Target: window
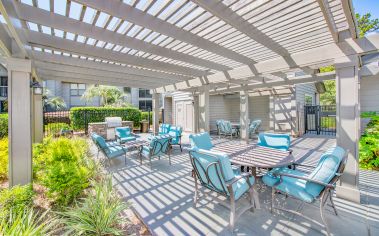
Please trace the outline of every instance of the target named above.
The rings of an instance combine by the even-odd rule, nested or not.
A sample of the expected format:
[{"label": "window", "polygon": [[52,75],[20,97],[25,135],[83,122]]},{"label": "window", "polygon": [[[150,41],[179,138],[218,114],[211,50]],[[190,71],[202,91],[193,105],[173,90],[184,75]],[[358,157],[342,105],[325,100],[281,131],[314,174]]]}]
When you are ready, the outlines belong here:
[{"label": "window", "polygon": [[84,84],[76,84],[72,83],[74,84],[70,84],[70,95],[73,96],[82,96],[84,93],[86,89],[86,85]]},{"label": "window", "polygon": [[310,106],[313,105],[313,96],[306,94],[305,95],[305,104],[306,106]]},{"label": "window", "polygon": [[143,100],[139,101],[139,109],[142,110],[146,111],[150,110],[151,112],[152,108],[152,101],[150,100]]},{"label": "window", "polygon": [[123,90],[125,94],[130,94],[131,92],[131,88],[129,87],[124,87]]},{"label": "window", "polygon": [[150,94],[150,90],[143,89],[139,89],[139,98],[152,98],[152,95]]}]

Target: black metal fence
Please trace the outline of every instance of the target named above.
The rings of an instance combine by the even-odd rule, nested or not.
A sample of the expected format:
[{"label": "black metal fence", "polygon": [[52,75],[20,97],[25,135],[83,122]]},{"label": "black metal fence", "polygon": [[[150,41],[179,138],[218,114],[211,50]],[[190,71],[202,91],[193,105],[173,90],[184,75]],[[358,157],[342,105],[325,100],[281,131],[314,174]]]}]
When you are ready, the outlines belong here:
[{"label": "black metal fence", "polygon": [[305,133],[315,134],[320,135],[320,134],[325,135],[336,135],[336,105],[318,105],[316,106],[305,106],[304,109],[305,123],[304,121],[305,129]]},{"label": "black metal fence", "polygon": [[71,121],[70,120],[70,111],[68,110],[63,111],[45,112],[43,114],[43,124],[44,132],[45,136],[53,135],[55,136],[60,134],[61,130],[70,130]]}]

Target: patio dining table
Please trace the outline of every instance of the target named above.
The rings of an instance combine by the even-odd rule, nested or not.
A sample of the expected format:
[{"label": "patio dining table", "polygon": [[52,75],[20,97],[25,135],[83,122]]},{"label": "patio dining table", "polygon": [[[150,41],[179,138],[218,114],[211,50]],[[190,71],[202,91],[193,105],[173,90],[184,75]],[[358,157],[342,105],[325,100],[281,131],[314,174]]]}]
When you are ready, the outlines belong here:
[{"label": "patio dining table", "polygon": [[291,152],[260,146],[256,145],[251,149],[234,156],[230,159],[232,164],[244,166],[252,168],[252,174],[256,177],[256,169],[259,168],[269,169],[273,168],[289,166],[295,162],[295,159]]}]

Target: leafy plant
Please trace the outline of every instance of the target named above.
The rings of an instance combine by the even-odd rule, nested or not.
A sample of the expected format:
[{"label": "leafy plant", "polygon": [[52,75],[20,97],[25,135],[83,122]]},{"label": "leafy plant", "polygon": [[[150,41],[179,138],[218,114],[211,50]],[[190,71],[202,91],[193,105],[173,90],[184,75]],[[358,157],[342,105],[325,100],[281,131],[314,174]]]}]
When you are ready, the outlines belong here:
[{"label": "leafy plant", "polygon": [[115,86],[111,86],[97,85],[99,86],[92,85],[94,86],[89,87],[82,96],[82,98],[88,100],[86,101],[90,101],[95,97],[100,97],[101,99],[102,104],[105,106],[121,104],[123,101],[124,95],[122,91],[116,87]]},{"label": "leafy plant", "polygon": [[120,229],[120,225],[125,220],[121,214],[128,206],[126,203],[122,202],[113,189],[112,185],[111,178],[106,178],[98,183],[94,183],[94,188],[92,193],[87,197],[83,199],[72,208],[68,208],[67,211],[59,214],[63,216],[63,221],[67,234],[82,235],[123,235],[123,230]]},{"label": "leafy plant", "polygon": [[357,13],[356,12],[356,17],[358,25],[359,30],[359,35],[360,37],[364,37],[366,34],[371,32],[378,31],[379,29],[379,19],[371,19],[371,15],[372,14],[368,13],[361,15]]},{"label": "leafy plant", "polygon": [[49,106],[55,110],[62,110],[66,108],[67,106],[63,98],[56,96],[57,97],[52,97],[45,100],[45,106]]},{"label": "leafy plant", "polygon": [[72,128],[76,130],[85,128],[85,122],[91,123],[92,122],[104,122],[106,117],[113,117],[117,116],[122,117],[122,120],[133,121],[134,125],[138,125],[141,119],[141,111],[134,107],[122,108],[98,107],[74,107],[76,108],[71,108],[70,113],[70,117]]},{"label": "leafy plant", "polygon": [[35,211],[31,208],[27,208],[23,211],[17,212],[12,211],[8,217],[4,218],[0,221],[0,235],[15,236],[44,236],[53,235],[56,222],[55,218],[51,217],[52,216],[47,217],[47,211],[41,214]]},{"label": "leafy plant", "polygon": [[8,135],[8,114],[4,113],[6,114],[0,114],[0,138],[7,137]]},{"label": "leafy plant", "polygon": [[362,136],[360,140],[359,147],[359,162],[361,168],[368,169],[379,170],[379,116],[375,115],[371,112],[372,113],[365,113],[361,116],[370,117],[371,121],[367,125],[365,132]]},{"label": "leafy plant", "polygon": [[69,125],[65,123],[60,123],[61,122],[57,123],[50,123],[46,125],[45,126],[45,131],[46,131],[50,134],[54,136],[57,136],[63,128],[64,129],[70,129],[70,125]]},{"label": "leafy plant", "polygon": [[26,185],[24,186],[15,186],[10,189],[5,189],[0,192],[0,218],[7,218],[12,210],[13,214],[18,214],[19,212],[23,212],[26,208],[31,206],[33,202],[33,199],[34,193],[31,185]]},{"label": "leafy plant", "polygon": [[94,174],[95,168],[92,159],[88,158],[89,148],[85,139],[70,139],[61,137],[57,139],[48,139],[41,144],[34,147],[34,163],[35,175],[42,185],[47,188],[47,195],[59,205],[66,205],[71,202],[76,197],[81,194],[83,190],[89,186],[89,180]]},{"label": "leafy plant", "polygon": [[6,180],[8,177],[8,138],[4,138],[0,139],[0,182]]}]

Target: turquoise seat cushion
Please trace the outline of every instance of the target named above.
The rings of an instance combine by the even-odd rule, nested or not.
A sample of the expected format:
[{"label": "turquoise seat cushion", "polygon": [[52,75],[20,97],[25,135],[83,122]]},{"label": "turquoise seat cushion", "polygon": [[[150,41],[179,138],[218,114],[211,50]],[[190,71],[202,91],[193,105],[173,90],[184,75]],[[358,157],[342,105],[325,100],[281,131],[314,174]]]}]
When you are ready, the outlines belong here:
[{"label": "turquoise seat cushion", "polygon": [[171,126],[170,130],[168,134],[172,137],[171,142],[171,144],[179,144],[180,142],[181,137],[182,133],[182,128],[180,127]]},{"label": "turquoise seat cushion", "polygon": [[166,124],[164,123],[160,125],[158,134],[160,135],[167,134],[169,133],[171,125],[170,124]]},{"label": "turquoise seat cushion", "polygon": [[120,140],[122,143],[136,140],[136,137],[134,136],[128,136],[130,137],[126,137],[120,138]]},{"label": "turquoise seat cushion", "polygon": [[[345,154],[345,150],[338,146],[329,149],[322,155],[316,167],[310,174],[308,177],[311,179],[322,182],[328,184],[336,174]],[[306,185],[306,189],[308,193],[315,197],[319,195],[324,188],[324,186],[316,183],[308,182]]]},{"label": "turquoise seat cushion", "polygon": [[295,179],[297,178],[284,177],[284,178],[283,182],[276,186],[276,190],[277,189],[291,196],[308,203],[312,203],[315,199],[312,195],[307,192],[305,188],[306,184],[306,180]]},{"label": "turquoise seat cushion", "polygon": [[95,133],[92,133],[91,136],[92,138],[98,146],[102,149],[106,148],[107,147],[105,139],[101,136]]},{"label": "turquoise seat cushion", "polygon": [[205,132],[197,134],[191,134],[189,137],[191,143],[191,147],[200,149],[209,150],[213,148],[213,143],[212,145],[211,139],[209,133]]},{"label": "turquoise seat cushion", "polygon": [[[234,194],[235,200],[237,200],[245,193],[249,190],[249,185],[247,182],[246,178],[242,178],[240,179],[232,185]],[[255,179],[252,175],[250,178],[249,176],[249,181],[251,185],[253,185],[255,181]],[[234,176],[237,177],[239,177],[239,175]]]},{"label": "turquoise seat cushion", "polygon": [[115,128],[116,135],[120,137],[120,138],[124,138],[127,137],[132,136],[131,129],[128,127],[119,127]]},{"label": "turquoise seat cushion", "polygon": [[249,128],[249,132],[251,132],[255,133],[259,127],[262,121],[260,120],[255,120],[250,124]]},{"label": "turquoise seat cushion", "polygon": [[125,150],[124,152],[123,147],[119,146],[113,146],[109,147],[109,148],[105,150],[105,152],[108,158],[112,158],[120,156],[125,154]]},{"label": "turquoise seat cushion", "polygon": [[284,134],[264,133],[260,133],[258,137],[258,145],[266,147],[274,148],[276,149],[283,150],[287,151],[289,149],[290,145],[290,135],[288,134]]},{"label": "turquoise seat cushion", "polygon": [[[279,183],[280,179],[280,178],[274,175],[274,173],[279,174],[279,173],[283,173],[295,175],[300,176],[305,176],[307,175],[303,172],[296,170],[290,169],[286,167],[282,167],[284,168],[275,168],[271,170],[265,175],[262,177],[262,181],[268,186],[272,187],[278,183]],[[287,177],[283,177],[284,180]]]}]

